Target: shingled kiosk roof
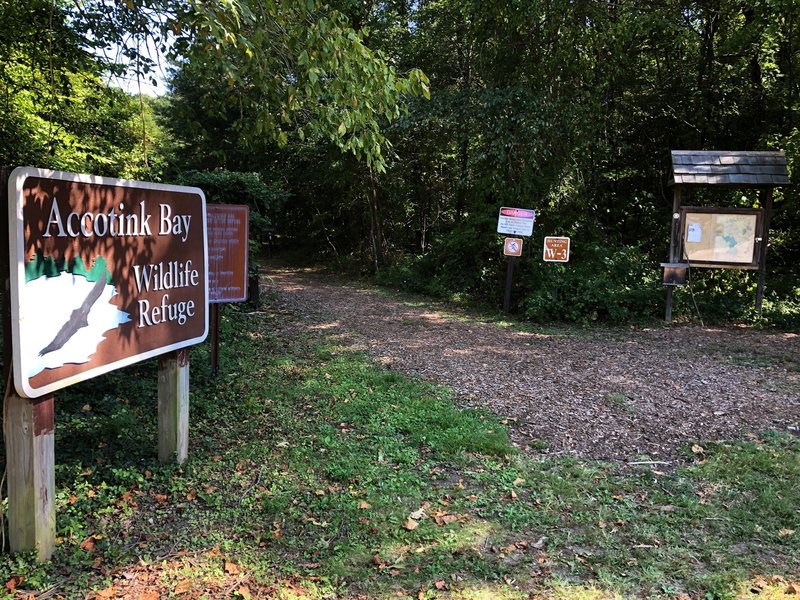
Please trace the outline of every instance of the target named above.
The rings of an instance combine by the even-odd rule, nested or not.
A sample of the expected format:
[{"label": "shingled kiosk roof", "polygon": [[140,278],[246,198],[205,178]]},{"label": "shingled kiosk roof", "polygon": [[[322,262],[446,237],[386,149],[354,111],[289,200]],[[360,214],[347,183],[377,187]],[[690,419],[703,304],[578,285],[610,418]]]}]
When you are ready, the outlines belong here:
[{"label": "shingled kiosk roof", "polygon": [[789,181],[786,156],[781,151],[698,151],[672,150],[673,184],[678,185],[722,185],[732,187],[771,187],[791,185]]}]

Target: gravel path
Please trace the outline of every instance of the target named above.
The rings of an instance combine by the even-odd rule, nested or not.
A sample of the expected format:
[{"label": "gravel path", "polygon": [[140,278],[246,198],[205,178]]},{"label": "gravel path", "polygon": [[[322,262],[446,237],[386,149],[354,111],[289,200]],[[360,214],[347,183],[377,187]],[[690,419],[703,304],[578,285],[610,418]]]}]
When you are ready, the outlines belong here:
[{"label": "gravel path", "polygon": [[483,407],[507,419],[514,443],[526,451],[601,459],[675,461],[687,443],[743,437],[772,429],[797,433],[800,420],[800,336],[792,333],[768,332],[745,328],[704,328],[693,326],[600,329],[552,329],[522,332],[385,297],[376,289],[359,287],[291,270],[270,269],[265,280],[266,290],[277,297],[278,303],[300,317],[283,333],[290,335],[295,327],[333,337],[349,347],[366,351],[384,366],[451,387],[462,406]]}]

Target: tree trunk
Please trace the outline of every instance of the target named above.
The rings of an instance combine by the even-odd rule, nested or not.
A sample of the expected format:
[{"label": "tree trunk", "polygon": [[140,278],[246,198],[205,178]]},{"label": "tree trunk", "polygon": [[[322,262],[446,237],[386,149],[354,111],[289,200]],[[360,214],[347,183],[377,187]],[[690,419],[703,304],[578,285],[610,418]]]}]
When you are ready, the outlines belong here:
[{"label": "tree trunk", "polygon": [[385,261],[386,247],[385,239],[383,233],[382,219],[378,184],[374,173],[370,168],[370,189],[368,192],[368,201],[370,217],[370,233],[375,271],[376,275]]}]

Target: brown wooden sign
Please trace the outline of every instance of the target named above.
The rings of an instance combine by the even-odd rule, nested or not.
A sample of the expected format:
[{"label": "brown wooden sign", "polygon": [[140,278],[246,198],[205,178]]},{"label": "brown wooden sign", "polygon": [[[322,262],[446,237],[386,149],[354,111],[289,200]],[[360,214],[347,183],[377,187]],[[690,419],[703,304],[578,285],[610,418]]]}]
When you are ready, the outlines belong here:
[{"label": "brown wooden sign", "polygon": [[565,237],[547,236],[544,238],[543,259],[546,262],[568,262],[570,251],[570,237]]},{"label": "brown wooden sign", "polygon": [[208,234],[208,265],[209,303],[235,302],[244,302],[247,298],[248,266],[248,232],[249,210],[246,205],[209,204],[206,206]]},{"label": "brown wooden sign", "polygon": [[200,189],[121,180],[25,167],[13,170],[9,182],[9,214],[12,332],[15,385],[21,396],[36,397],[141,360],[204,341],[208,330],[208,301],[205,198]]}]

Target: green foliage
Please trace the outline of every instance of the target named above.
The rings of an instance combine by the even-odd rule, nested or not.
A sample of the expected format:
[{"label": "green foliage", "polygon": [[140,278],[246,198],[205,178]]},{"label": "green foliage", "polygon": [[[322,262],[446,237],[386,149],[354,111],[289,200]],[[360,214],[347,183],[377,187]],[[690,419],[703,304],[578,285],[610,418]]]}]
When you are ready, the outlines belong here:
[{"label": "green foliage", "polygon": [[[396,120],[401,115],[401,106],[407,96],[428,95],[428,80],[421,71],[412,68],[404,77],[398,74],[385,55],[364,44],[363,33],[353,29],[343,15],[313,0],[298,3],[285,1],[265,3],[254,0],[241,0],[228,3],[191,3],[176,11],[168,2],[163,3],[163,11],[174,15],[175,22],[158,23],[176,37],[172,53],[177,61],[178,78],[188,79],[202,102],[202,112],[213,118],[221,116],[234,128],[239,143],[257,147],[265,136],[282,146],[288,143],[290,134],[295,134],[299,140],[322,139],[330,141],[343,151],[351,153],[379,171],[384,171],[389,144],[382,132],[382,123]],[[108,18],[119,27],[130,14],[142,19],[154,18],[151,3],[132,3]],[[193,129],[201,131],[206,127],[203,122],[193,121]]]},{"label": "green foliage", "polygon": [[226,204],[246,204],[250,210],[250,228],[251,238],[264,240],[268,233],[274,230],[274,220],[276,215],[282,211],[287,200],[288,195],[279,183],[266,184],[258,173],[246,173],[227,171],[214,171],[208,172],[188,171],[180,174],[178,180],[181,184],[198,187],[203,190],[208,202]]},{"label": "green foliage", "polygon": [[597,244],[576,248],[568,264],[543,264],[532,274],[533,286],[521,292],[523,296],[521,300],[525,317],[537,322],[560,321],[586,322],[597,320],[619,323],[656,318],[662,308],[663,294],[659,270],[648,259],[645,253],[634,247],[611,248]]},{"label": "green foliage", "polygon": [[[3,42],[0,46],[0,82],[3,88],[0,109],[0,163],[8,165],[32,164],[36,166],[111,176],[158,178],[164,166],[162,150],[163,138],[153,120],[149,102],[135,100],[120,90],[108,86],[102,79],[103,65],[88,49],[86,39],[78,30],[69,4],[45,2],[19,2],[15,0],[0,5]],[[149,156],[143,153],[143,135],[150,138]]]}]

